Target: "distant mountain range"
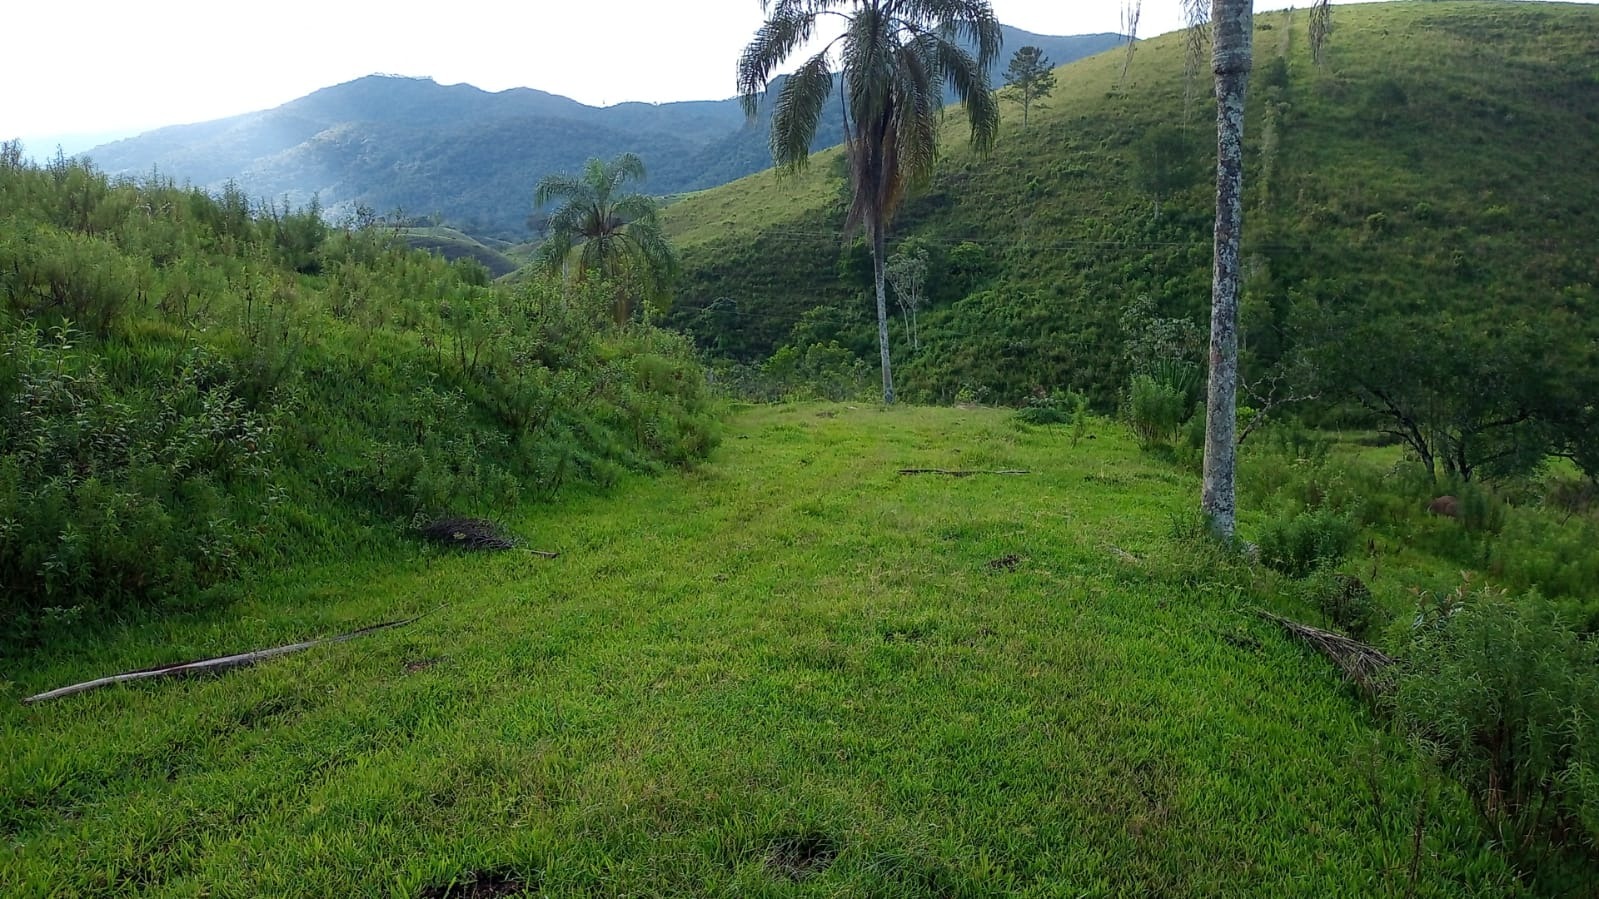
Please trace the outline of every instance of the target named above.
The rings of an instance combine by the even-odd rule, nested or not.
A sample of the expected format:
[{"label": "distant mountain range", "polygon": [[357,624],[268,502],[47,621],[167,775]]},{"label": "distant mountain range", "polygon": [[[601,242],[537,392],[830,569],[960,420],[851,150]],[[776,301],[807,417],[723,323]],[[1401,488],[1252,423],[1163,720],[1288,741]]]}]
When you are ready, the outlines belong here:
[{"label": "distant mountain range", "polygon": [[[333,218],[364,205],[384,214],[397,209],[478,235],[516,241],[528,238],[532,186],[545,173],[578,169],[586,159],[630,151],[643,157],[651,175],[646,189],[661,195],[714,187],[769,167],[768,108],[754,121],[747,120],[737,99],[659,104],[627,103],[601,108],[526,87],[491,93],[466,84],[443,86],[429,79],[374,75],[320,90],[276,108],[203,123],[168,127],[99,146],[85,153],[107,173],[137,175],[158,172],[214,190],[234,179],[250,196],[304,205],[315,194]],[[1062,64],[1113,48],[1124,39],[1115,34],[1051,37],[1005,27],[1005,49],[991,74],[997,87],[1014,48],[1039,45],[1053,63]],[[842,141],[839,113],[831,109],[818,131],[818,149]]]}]

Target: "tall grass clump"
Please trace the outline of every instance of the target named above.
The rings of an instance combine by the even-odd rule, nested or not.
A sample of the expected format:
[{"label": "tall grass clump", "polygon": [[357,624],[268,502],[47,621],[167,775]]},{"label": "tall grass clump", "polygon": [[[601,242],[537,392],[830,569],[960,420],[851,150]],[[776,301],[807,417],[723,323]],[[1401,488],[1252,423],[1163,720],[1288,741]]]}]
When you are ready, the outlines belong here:
[{"label": "tall grass clump", "polygon": [[1534,880],[1567,867],[1548,865],[1552,853],[1569,852],[1599,861],[1599,644],[1576,633],[1554,607],[1535,594],[1513,597],[1505,591],[1467,583],[1445,594],[1424,594],[1392,704],[1400,721],[1420,737],[1429,754],[1468,788],[1476,807],[1495,839]]}]

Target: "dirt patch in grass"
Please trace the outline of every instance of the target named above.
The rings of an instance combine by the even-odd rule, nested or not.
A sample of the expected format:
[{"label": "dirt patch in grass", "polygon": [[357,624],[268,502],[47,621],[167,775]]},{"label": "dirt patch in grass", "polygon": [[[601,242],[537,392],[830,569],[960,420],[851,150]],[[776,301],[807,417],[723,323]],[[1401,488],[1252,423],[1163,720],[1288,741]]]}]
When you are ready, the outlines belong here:
[{"label": "dirt patch in grass", "polygon": [[406,673],[415,673],[429,669],[441,663],[444,660],[440,658],[426,658],[405,661],[403,666]]},{"label": "dirt patch in grass", "polygon": [[797,882],[816,876],[830,867],[840,851],[837,841],[830,835],[817,831],[783,836],[773,841],[766,851],[764,863],[767,871],[776,876]]},{"label": "dirt patch in grass", "polygon": [[1015,554],[1008,554],[1001,557],[990,560],[986,566],[991,570],[1014,571],[1020,566],[1023,560],[1021,557]]},{"label": "dirt patch in grass", "polygon": [[424,887],[416,899],[490,899],[526,895],[532,886],[512,872],[504,871],[488,871],[473,873],[449,883]]}]

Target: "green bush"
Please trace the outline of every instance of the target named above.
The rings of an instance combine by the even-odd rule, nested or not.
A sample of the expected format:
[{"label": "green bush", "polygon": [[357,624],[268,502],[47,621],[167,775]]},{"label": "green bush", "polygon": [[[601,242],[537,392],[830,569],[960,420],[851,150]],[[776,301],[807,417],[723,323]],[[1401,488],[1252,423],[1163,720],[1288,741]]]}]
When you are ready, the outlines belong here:
[{"label": "green bush", "polygon": [[266,512],[255,499],[263,490],[273,434],[269,420],[249,410],[235,392],[223,360],[199,346],[182,354],[174,372],[139,391],[117,390],[96,356],[75,345],[73,333],[60,326],[47,338],[29,326],[6,333],[0,360],[0,597],[4,641],[24,638],[49,618],[100,614],[204,587],[235,574],[258,537],[252,527]]},{"label": "green bush", "polygon": [[1280,514],[1271,518],[1262,526],[1258,539],[1261,558],[1268,566],[1294,577],[1303,577],[1320,567],[1335,565],[1345,557],[1353,544],[1357,533],[1356,523],[1346,515],[1330,509],[1322,508]]},{"label": "green bush", "polygon": [[1599,580],[1599,523],[1587,518],[1558,518],[1539,509],[1513,509],[1508,511],[1498,536],[1489,545],[1487,570],[1500,582],[1523,588],[1535,588],[1548,597],[1594,597]]},{"label": "green bush", "polygon": [[1468,787],[1482,816],[1503,847],[1536,873],[1549,839],[1564,839],[1591,853],[1599,842],[1599,644],[1580,638],[1546,601],[1534,594],[1514,599],[1499,591],[1473,588],[1469,583],[1444,596],[1425,594],[1392,703],[1401,721],[1418,734],[1440,763]]},{"label": "green bush", "polygon": [[1351,635],[1364,639],[1383,621],[1383,611],[1364,582],[1352,575],[1332,572],[1323,568],[1314,571],[1302,582],[1303,597],[1322,612],[1335,625]]},{"label": "green bush", "polygon": [[1087,398],[1079,392],[1068,390],[1045,391],[1041,389],[1030,396],[1017,414],[1017,418],[1028,424],[1039,425],[1062,424],[1071,423],[1087,412]]},{"label": "green bush", "polygon": [[1149,375],[1135,375],[1131,381],[1128,402],[1129,423],[1142,446],[1151,447],[1169,443],[1182,425],[1189,410],[1187,394],[1181,389],[1161,382]]}]

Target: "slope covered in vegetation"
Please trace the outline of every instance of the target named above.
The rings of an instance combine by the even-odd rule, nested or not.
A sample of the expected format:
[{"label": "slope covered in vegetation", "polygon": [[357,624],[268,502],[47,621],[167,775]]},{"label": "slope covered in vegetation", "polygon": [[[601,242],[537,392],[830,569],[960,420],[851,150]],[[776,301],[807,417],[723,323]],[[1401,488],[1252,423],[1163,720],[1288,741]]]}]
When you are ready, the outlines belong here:
[{"label": "slope covered in vegetation", "polygon": [[445,513],[502,514],[572,483],[607,484],[628,469],[654,469],[700,458],[713,441],[706,383],[684,340],[643,326],[620,331],[602,325],[610,302],[599,287],[569,292],[533,279],[513,289],[492,287],[482,266],[405,249],[395,231],[374,221],[330,228],[315,209],[256,208],[236,190],[214,197],[161,180],[116,183],[79,164],[33,167],[9,144],[0,156],[0,648],[121,617],[289,560],[350,558],[395,541],[410,526]]},{"label": "slope covered in vegetation", "polygon": [[[1414,380],[1401,361],[1419,356],[1473,360],[1510,345],[1538,388],[1593,377],[1592,340],[1599,335],[1599,262],[1590,245],[1599,228],[1599,181],[1591,160],[1599,109],[1599,9],[1586,5],[1443,3],[1354,4],[1334,11],[1335,33],[1321,65],[1312,61],[1302,12],[1258,15],[1248,121],[1245,326],[1246,376],[1305,359],[1327,385],[1353,381],[1352,362]],[[898,219],[899,248],[928,250],[930,269],[918,350],[895,328],[900,385],[909,399],[947,399],[960,393],[1016,401],[1038,390],[1077,388],[1107,407],[1121,395],[1133,368],[1121,315],[1143,295],[1159,315],[1202,323],[1208,309],[1214,112],[1207,81],[1184,79],[1184,35],[1174,33],[1139,44],[1130,62],[1118,51],[1059,68],[1059,85],[1024,134],[1014,103],[997,149],[982,159],[965,147],[966,124],[951,112],[940,171]],[[668,209],[668,228],[684,246],[687,280],[672,318],[712,352],[758,362],[786,345],[798,353],[836,341],[863,360],[875,357],[866,248],[840,234],[847,192],[837,152],[822,155],[797,179],[769,172],[681,200]],[[1490,380],[1502,371],[1436,372],[1437,379]],[[1338,352],[1352,342],[1373,348],[1370,357]]]}]

